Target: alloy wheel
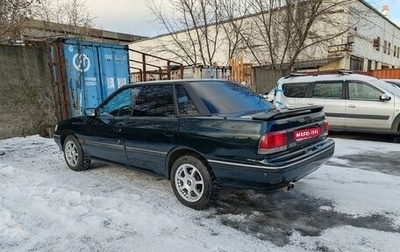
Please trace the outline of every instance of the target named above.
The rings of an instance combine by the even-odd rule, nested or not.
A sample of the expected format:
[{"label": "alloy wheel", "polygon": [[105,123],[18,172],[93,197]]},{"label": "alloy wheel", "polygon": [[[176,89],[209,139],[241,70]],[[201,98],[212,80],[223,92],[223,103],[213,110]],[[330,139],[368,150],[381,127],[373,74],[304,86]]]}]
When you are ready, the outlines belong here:
[{"label": "alloy wheel", "polygon": [[189,202],[195,202],[201,199],[203,195],[204,191],[204,181],[202,176],[199,170],[195,166],[188,164],[182,164],[177,168],[175,175],[175,185],[178,192],[180,196],[184,199]]},{"label": "alloy wheel", "polygon": [[78,162],[79,154],[77,147],[74,142],[70,141],[68,141],[65,146],[65,154],[66,160],[68,163],[68,164],[72,166],[76,166]]}]

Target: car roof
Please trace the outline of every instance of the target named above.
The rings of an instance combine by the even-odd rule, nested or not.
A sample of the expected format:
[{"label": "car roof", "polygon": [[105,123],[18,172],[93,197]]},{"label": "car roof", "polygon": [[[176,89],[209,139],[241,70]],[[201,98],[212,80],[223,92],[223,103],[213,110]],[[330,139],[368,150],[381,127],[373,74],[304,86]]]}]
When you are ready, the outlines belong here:
[{"label": "car roof", "polygon": [[154,84],[162,85],[178,83],[200,82],[232,82],[232,81],[221,79],[173,79],[171,80],[155,80],[138,82],[130,83],[130,85],[134,85],[145,84],[145,85]]},{"label": "car roof", "polygon": [[318,81],[322,81],[345,80],[353,80],[364,81],[369,83],[373,83],[375,86],[380,88],[391,93],[396,96],[400,97],[400,91],[399,87],[395,87],[395,84],[391,84],[385,80],[363,74],[359,74],[346,72],[345,73],[327,74],[314,75],[302,74],[298,74],[290,75],[283,77],[279,79],[277,85],[283,84],[300,83],[308,83]]},{"label": "car roof", "polygon": [[370,81],[377,80],[377,78],[370,76],[362,74],[348,73],[338,73],[334,74],[301,74],[289,75],[285,77],[283,77],[277,82],[286,83],[294,83],[316,81],[320,81],[341,80],[355,80]]}]

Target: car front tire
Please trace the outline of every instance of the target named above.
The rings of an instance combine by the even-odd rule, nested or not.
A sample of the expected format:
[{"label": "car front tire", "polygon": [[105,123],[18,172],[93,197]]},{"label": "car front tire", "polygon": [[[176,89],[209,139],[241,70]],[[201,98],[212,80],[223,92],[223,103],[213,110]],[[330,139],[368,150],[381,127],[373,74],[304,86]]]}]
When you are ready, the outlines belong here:
[{"label": "car front tire", "polygon": [[64,142],[63,151],[65,160],[68,166],[71,170],[78,171],[82,171],[88,169],[90,165],[91,160],[85,157],[84,153],[80,144],[76,137],[72,135],[68,135],[65,140]]},{"label": "car front tire", "polygon": [[215,177],[201,160],[196,157],[189,155],[185,155],[180,157],[173,163],[171,171],[171,184],[175,195],[182,204],[188,207],[198,210],[204,209],[208,207],[218,192],[218,186]]}]

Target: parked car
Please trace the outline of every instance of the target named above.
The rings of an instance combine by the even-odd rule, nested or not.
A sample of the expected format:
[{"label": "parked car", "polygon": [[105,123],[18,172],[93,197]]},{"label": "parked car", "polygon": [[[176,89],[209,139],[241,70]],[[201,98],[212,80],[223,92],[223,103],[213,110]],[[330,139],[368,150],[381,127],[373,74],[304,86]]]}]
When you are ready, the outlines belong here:
[{"label": "parked car", "polygon": [[321,106],[312,106],[298,109],[278,110],[270,103],[244,86],[234,82],[218,80],[177,80],[139,83],[124,86],[111,95],[95,109],[86,109],[85,116],[70,119],[58,123],[55,132],[54,139],[64,153],[64,157],[69,168],[78,171],[88,169],[92,160],[98,160],[131,168],[150,171],[170,180],[175,195],[183,205],[196,209],[203,209],[212,202],[221,186],[229,186],[265,190],[285,187],[291,188],[295,182],[317,169],[333,155],[335,142],[328,137],[329,125]]},{"label": "parked car", "polygon": [[272,103],[273,103],[275,95],[275,88],[273,88],[273,89],[269,91],[270,92],[264,94],[263,97],[263,98]]},{"label": "parked car", "polygon": [[394,85],[399,88],[400,88],[400,79],[380,79],[388,83],[390,83]]},{"label": "parked car", "polygon": [[349,131],[369,132],[373,133],[400,134],[400,89],[391,84],[373,77],[365,75],[357,74],[347,71],[341,71],[336,74],[297,74],[289,75],[280,79],[277,84],[277,91],[274,102],[277,107],[291,107],[296,108],[305,106],[316,105],[324,106],[324,111],[330,124],[332,130]]}]

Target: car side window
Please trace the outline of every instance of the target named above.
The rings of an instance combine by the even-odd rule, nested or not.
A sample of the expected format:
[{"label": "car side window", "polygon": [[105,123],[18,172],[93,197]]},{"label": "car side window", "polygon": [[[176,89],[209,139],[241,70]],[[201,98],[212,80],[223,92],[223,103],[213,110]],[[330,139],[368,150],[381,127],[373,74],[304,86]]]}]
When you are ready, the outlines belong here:
[{"label": "car side window", "polygon": [[304,98],[306,95],[309,84],[310,83],[290,83],[286,84],[283,84],[282,86],[283,92],[286,97],[300,98]]},{"label": "car side window", "polygon": [[132,88],[128,88],[123,90],[115,95],[107,102],[102,106],[100,107],[99,111],[101,116],[130,116],[132,112],[133,96]]},{"label": "car side window", "polygon": [[133,116],[172,116],[174,113],[174,111],[172,85],[150,85],[146,86],[142,86],[137,94],[133,111]]},{"label": "car side window", "polygon": [[350,81],[348,84],[349,88],[349,99],[352,100],[361,100],[378,101],[380,100],[380,96],[384,93],[382,91],[372,86],[367,84],[368,83],[354,82]]},{"label": "car side window", "polygon": [[315,98],[335,99],[341,99],[342,97],[342,83],[340,82],[316,82],[314,86],[314,88],[312,92],[312,97]]},{"label": "car side window", "polygon": [[186,90],[183,85],[176,85],[177,102],[178,106],[179,114],[182,115],[195,115],[199,114],[199,113],[191,98]]}]

